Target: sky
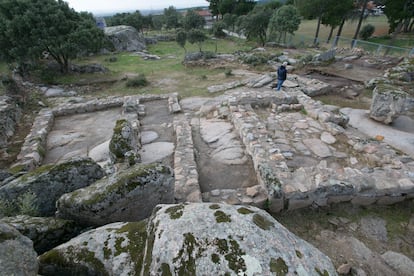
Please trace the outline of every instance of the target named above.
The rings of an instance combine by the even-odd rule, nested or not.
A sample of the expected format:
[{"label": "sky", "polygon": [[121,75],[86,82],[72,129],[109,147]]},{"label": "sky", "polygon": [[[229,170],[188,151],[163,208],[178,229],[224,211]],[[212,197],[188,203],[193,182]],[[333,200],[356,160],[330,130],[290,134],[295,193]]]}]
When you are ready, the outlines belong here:
[{"label": "sky", "polygon": [[204,0],[65,0],[69,5],[72,8],[79,12],[84,11],[90,12],[94,14],[123,12],[139,10],[157,10],[167,8],[170,6],[173,6],[178,9],[181,8],[187,8],[199,6],[207,6],[210,4]]}]

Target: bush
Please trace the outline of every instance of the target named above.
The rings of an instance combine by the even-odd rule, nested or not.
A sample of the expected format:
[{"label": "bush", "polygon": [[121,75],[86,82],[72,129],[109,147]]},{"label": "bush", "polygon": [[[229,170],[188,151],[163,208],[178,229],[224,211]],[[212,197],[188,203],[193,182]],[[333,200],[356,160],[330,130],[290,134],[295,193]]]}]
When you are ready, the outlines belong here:
[{"label": "bush", "polygon": [[35,216],[39,215],[39,210],[36,196],[37,195],[30,191],[28,191],[23,194],[19,196],[16,202],[12,202],[5,200],[0,199],[0,218],[6,216],[24,215]]},{"label": "bush", "polygon": [[212,33],[215,37],[219,38],[223,38],[226,37],[226,33],[223,31],[225,28],[225,26],[223,22],[219,21],[214,23],[212,29]]},{"label": "bush", "polygon": [[140,87],[147,86],[149,83],[146,78],[144,74],[141,74],[136,77],[132,79],[127,80],[126,85],[128,87]]},{"label": "bush", "polygon": [[32,192],[28,191],[19,197],[17,201],[17,206],[19,210],[19,213],[24,215],[35,216],[39,215],[39,214],[36,195]]},{"label": "bush", "polygon": [[216,58],[217,55],[213,52],[209,51],[204,51],[206,52],[202,52],[203,56],[203,59],[206,60]]},{"label": "bush", "polygon": [[226,77],[229,77],[233,75],[232,70],[230,69],[226,69],[225,72],[224,71]]},{"label": "bush", "polygon": [[265,64],[270,60],[269,56],[264,54],[259,53],[257,54],[251,54],[243,56],[241,58],[243,62],[243,63],[248,64],[254,66]]},{"label": "bush", "polygon": [[371,37],[375,30],[375,27],[373,25],[369,24],[363,26],[359,33],[359,37],[364,40],[366,40],[370,37]]}]

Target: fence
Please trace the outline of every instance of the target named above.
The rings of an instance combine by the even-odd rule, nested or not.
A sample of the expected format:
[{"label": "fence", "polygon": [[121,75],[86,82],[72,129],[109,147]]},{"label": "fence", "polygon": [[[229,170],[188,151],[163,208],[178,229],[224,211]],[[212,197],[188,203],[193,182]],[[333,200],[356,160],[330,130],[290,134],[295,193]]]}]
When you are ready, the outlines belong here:
[{"label": "fence", "polygon": [[[354,47],[361,48],[365,51],[373,55],[403,56],[414,57],[414,48],[411,49],[407,48],[398,47],[375,43],[370,42],[361,40],[355,40],[348,38],[340,37],[336,37],[331,40],[330,44],[326,43],[326,39],[320,38],[316,40],[316,44],[322,46],[329,48],[335,47],[348,48]],[[291,35],[287,37],[286,42],[286,46],[294,46],[299,48],[313,46],[315,41],[313,37],[298,35],[291,36]]]}]

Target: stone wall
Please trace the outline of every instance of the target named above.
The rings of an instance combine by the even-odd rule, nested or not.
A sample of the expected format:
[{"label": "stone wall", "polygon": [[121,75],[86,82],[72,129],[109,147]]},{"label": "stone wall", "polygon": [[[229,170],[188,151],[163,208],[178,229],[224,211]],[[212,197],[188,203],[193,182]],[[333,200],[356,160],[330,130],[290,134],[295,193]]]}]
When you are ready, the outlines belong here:
[{"label": "stone wall", "polygon": [[[260,184],[264,186],[268,192],[268,207],[275,212],[287,209],[291,210],[312,205],[323,206],[339,202],[350,202],[356,205],[383,204],[390,204],[414,197],[413,168],[414,164],[391,149],[386,144],[349,134],[343,127],[347,124],[347,118],[339,113],[335,107],[325,106],[313,100],[299,91],[289,91],[289,97],[295,96],[304,107],[307,115],[296,113],[269,114],[266,125],[252,108],[258,96],[254,93],[250,93],[250,103],[242,105],[239,101],[231,105],[231,119],[252,158]],[[297,168],[288,165],[296,155],[301,155],[304,160],[311,158],[318,162],[308,166],[303,162],[299,163]],[[330,168],[329,159],[336,160],[344,164],[342,168]],[[346,135],[346,141],[336,145],[336,137]],[[239,94],[231,97],[240,98]],[[366,166],[359,164],[366,161]]]},{"label": "stone wall", "polygon": [[5,96],[1,96],[0,99],[0,149],[6,147],[8,142],[9,138],[13,136],[17,124],[20,119],[22,113],[20,107],[9,97]]},{"label": "stone wall", "polygon": [[174,120],[174,129],[177,137],[176,146],[174,154],[174,163],[175,185],[175,202],[202,202],[200,186],[199,187],[197,165],[195,160],[191,126],[186,118],[182,117]]},{"label": "stone wall", "polygon": [[32,170],[41,165],[46,152],[47,137],[53,126],[55,117],[73,115],[71,114],[85,113],[103,110],[115,107],[123,107],[123,112],[126,113],[135,112],[139,114],[141,107],[140,103],[142,102],[163,99],[168,99],[169,95],[146,95],[142,96],[109,97],[102,99],[94,99],[87,102],[74,104],[63,104],[51,109],[45,108],[40,111],[33,124],[30,133],[26,138],[21,150],[13,167],[28,171]]}]

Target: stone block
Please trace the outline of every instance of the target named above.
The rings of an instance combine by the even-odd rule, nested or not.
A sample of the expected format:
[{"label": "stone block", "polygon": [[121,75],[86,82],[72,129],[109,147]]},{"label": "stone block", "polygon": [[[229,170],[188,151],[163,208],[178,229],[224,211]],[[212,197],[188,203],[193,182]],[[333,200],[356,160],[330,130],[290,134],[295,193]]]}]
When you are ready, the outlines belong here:
[{"label": "stone block", "polygon": [[270,199],[269,207],[269,211],[277,213],[283,210],[284,208],[284,199]]},{"label": "stone block", "polygon": [[379,205],[391,205],[402,201],[405,200],[406,197],[404,196],[385,196],[378,198],[378,199],[376,203]]},{"label": "stone block", "polygon": [[353,205],[360,206],[366,206],[371,205],[375,203],[377,199],[376,197],[370,196],[356,195],[352,198],[351,202]]},{"label": "stone block", "polygon": [[290,210],[294,210],[304,208],[310,206],[313,202],[313,200],[308,198],[306,199],[289,199],[288,202],[288,208],[287,208],[290,212]]},{"label": "stone block", "polygon": [[327,204],[334,204],[338,203],[351,201],[353,198],[353,196],[351,195],[346,195],[340,196],[342,195],[338,195],[336,196],[329,196],[327,200]]}]

